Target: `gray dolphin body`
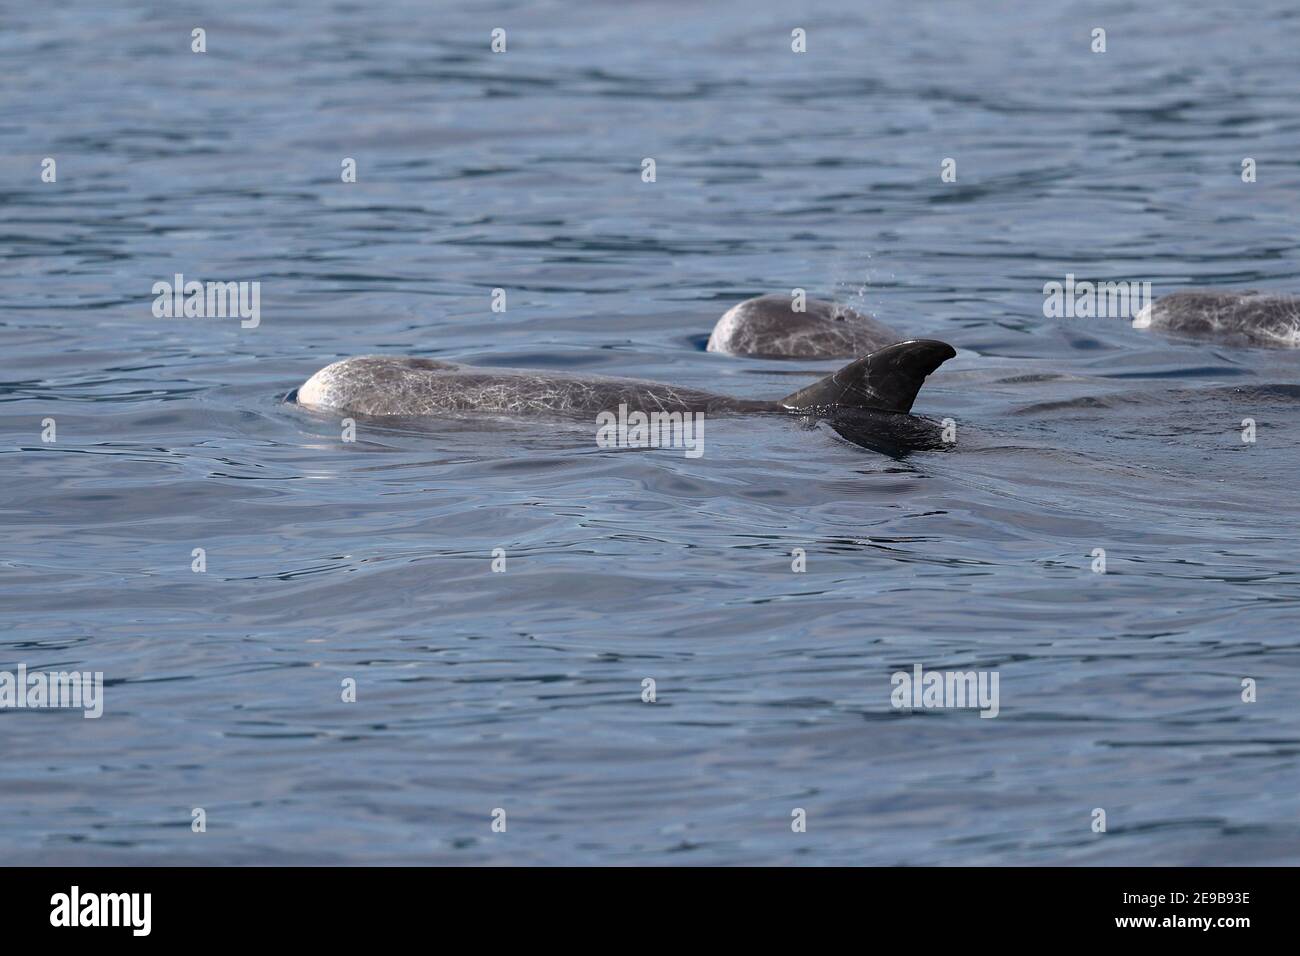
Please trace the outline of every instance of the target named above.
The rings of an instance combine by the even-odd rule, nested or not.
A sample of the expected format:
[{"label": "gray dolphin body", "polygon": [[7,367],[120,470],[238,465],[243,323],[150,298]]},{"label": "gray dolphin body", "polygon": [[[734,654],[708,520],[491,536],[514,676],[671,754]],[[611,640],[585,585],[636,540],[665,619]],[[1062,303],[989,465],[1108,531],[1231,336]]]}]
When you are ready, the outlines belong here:
[{"label": "gray dolphin body", "polygon": [[1150,328],[1177,334],[1216,339],[1226,343],[1291,348],[1300,348],[1300,297],[1251,291],[1227,292],[1188,290],[1160,297],[1139,312],[1132,322],[1134,328]]},{"label": "gray dolphin body", "polygon": [[708,341],[707,350],[732,354],[765,357],[816,358],[848,358],[867,354],[902,340],[902,336],[877,321],[846,306],[815,299],[806,300],[806,311],[794,312],[792,295],[769,294],[741,302],[727,311],[717,322]]},{"label": "gray dolphin body", "polygon": [[631,379],[597,376],[581,376],[537,370],[478,368],[422,358],[378,356],[349,358],[329,365],[311,376],[297,391],[296,400],[306,406],[368,416],[424,417],[471,413],[519,416],[534,415],[590,420],[601,412],[617,412],[622,404],[631,412],[701,412],[714,415],[791,414],[831,419],[842,412],[863,429],[871,415],[906,417],[925,378],[955,353],[951,346],[935,340],[915,340],[887,346],[855,361],[807,387],[775,401],[744,400],[688,388]]}]

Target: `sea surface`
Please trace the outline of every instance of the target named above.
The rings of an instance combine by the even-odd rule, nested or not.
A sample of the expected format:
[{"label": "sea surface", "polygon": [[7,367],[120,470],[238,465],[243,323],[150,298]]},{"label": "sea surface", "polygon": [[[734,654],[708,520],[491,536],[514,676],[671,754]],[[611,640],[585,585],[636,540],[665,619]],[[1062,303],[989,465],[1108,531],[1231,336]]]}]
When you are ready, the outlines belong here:
[{"label": "sea surface", "polygon": [[[103,672],[103,717],[52,709],[0,709],[0,859],[31,864],[1300,864],[1300,353],[1170,339],[1114,318],[1045,318],[1043,284],[1066,279],[1152,281],[1155,294],[1191,287],[1300,291],[1300,12],[1294,3],[688,3],[221,2],[5,4],[0,20],[0,670]],[[910,336],[945,339],[959,351],[923,388],[915,412],[957,423],[953,449],[886,456],[783,418],[709,419],[704,453],[597,448],[593,427],[528,418],[359,425],[347,442],[339,419],[282,400],[325,363],[367,352],[646,378],[756,399],[784,396],[842,363],[726,358],[702,347],[717,316],[744,297],[798,288],[863,309]],[[154,317],[152,287],[180,273],[189,281],[260,281],[260,320]],[[894,708],[892,674],[925,670],[997,672],[1000,710]]]}]

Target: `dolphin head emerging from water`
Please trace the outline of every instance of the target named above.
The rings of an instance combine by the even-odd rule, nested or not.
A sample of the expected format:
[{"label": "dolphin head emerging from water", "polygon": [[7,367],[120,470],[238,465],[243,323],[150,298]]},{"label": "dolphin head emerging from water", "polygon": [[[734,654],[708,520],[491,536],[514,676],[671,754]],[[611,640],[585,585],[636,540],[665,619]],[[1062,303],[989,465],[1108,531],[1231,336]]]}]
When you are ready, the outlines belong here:
[{"label": "dolphin head emerging from water", "polygon": [[806,300],[803,311],[795,311],[795,299],[791,295],[769,294],[741,302],[727,311],[717,322],[708,341],[707,350],[736,355],[784,358],[844,358],[864,355],[901,340],[902,336],[875,320],[843,305],[816,299]]}]

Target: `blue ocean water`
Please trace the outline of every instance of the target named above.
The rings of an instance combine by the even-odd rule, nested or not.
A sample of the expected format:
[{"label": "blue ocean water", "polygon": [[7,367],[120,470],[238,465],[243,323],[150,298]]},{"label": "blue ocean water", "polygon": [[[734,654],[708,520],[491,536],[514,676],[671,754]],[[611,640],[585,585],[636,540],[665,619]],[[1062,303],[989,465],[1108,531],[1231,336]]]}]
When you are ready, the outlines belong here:
[{"label": "blue ocean water", "polygon": [[[1299,353],[1166,339],[1115,319],[1045,319],[1042,286],[1067,276],[1153,282],[1157,293],[1195,286],[1300,290],[1300,13],[1293,4],[1001,3],[251,3],[6,5],[0,24],[0,669],[102,671],[105,713],[0,709],[0,852],[21,863],[1014,864],[1293,864],[1300,861]],[[705,455],[598,449],[589,430],[539,420],[370,427],[344,443],[338,420],[281,401],[317,368],[349,354],[386,353],[656,379],[752,398],[780,397],[841,363],[728,358],[702,350],[715,318],[743,297],[798,287],[854,305],[910,335],[944,339],[960,351],[923,389],[915,411],[959,422],[956,449],[890,458],[785,420],[710,419]],[[914,668],[998,672],[1000,714],[891,707],[891,674]],[[261,320],[155,318],[151,286],[180,273],[191,279],[261,282]]]}]

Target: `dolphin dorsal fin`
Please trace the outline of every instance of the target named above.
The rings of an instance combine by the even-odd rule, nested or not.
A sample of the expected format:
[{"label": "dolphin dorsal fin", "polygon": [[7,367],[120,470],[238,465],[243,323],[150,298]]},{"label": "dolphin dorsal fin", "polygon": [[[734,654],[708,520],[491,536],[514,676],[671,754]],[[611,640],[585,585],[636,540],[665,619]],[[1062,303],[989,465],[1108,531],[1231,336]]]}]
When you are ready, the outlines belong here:
[{"label": "dolphin dorsal fin", "polygon": [[936,340],[911,340],[884,347],[852,362],[819,381],[780,400],[778,404],[792,410],[837,406],[874,409],[900,413],[908,413],[926,377],[957,352],[949,345]]}]

